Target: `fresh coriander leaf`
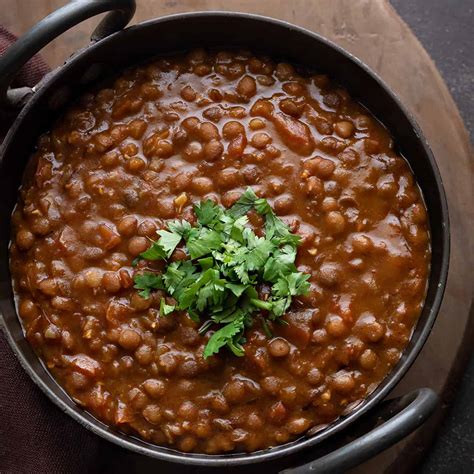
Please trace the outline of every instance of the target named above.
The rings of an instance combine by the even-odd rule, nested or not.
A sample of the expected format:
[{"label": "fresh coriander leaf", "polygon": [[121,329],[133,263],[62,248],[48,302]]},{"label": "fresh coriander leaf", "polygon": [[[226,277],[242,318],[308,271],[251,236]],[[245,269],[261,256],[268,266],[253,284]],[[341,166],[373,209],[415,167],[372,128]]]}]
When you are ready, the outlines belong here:
[{"label": "fresh coriander leaf", "polygon": [[182,286],[186,284],[188,280],[195,281],[196,267],[188,260],[183,262],[173,262],[167,267],[166,271],[163,275],[163,280],[165,285],[165,289],[173,296],[178,292]]},{"label": "fresh coriander leaf", "polygon": [[293,296],[299,295],[303,295],[307,293],[310,287],[309,281],[307,281],[310,277],[310,275],[305,273],[299,272],[293,272],[288,275],[287,278],[289,289],[289,294]]},{"label": "fresh coriander leaf", "polygon": [[263,198],[262,198],[255,200],[255,208],[256,210],[259,214],[264,215],[273,213],[273,212],[267,200]]},{"label": "fresh coriander leaf", "polygon": [[140,290],[139,295],[144,298],[149,298],[152,290],[165,289],[162,276],[154,273],[146,272],[148,273],[139,274],[134,277],[134,288]]},{"label": "fresh coriander leaf", "polygon": [[243,238],[245,243],[248,248],[252,248],[256,246],[257,242],[257,237],[256,235],[251,228],[247,227],[243,229]]},{"label": "fresh coriander leaf", "polygon": [[230,307],[223,309],[220,311],[214,312],[211,317],[211,320],[216,323],[221,323],[230,322],[234,320],[235,319],[234,314],[236,310],[234,305],[230,305]]},{"label": "fresh coriander leaf", "polygon": [[172,233],[177,234],[183,237],[185,239],[190,230],[191,232],[192,227],[190,223],[184,220],[175,220],[168,223],[168,228]]},{"label": "fresh coriander leaf", "polygon": [[266,238],[270,240],[277,239],[280,244],[286,243],[295,246],[299,245],[301,238],[297,235],[291,233],[287,225],[272,212],[267,214],[266,215],[266,221],[265,226]]},{"label": "fresh coriander leaf", "polygon": [[275,248],[274,244],[270,241],[262,238],[257,238],[255,245],[255,247],[248,252],[245,258],[246,265],[248,271],[257,270],[263,269],[263,268],[271,253]]},{"label": "fresh coriander leaf", "polygon": [[210,257],[201,258],[197,260],[203,271],[213,267],[214,265],[214,260],[211,255]]},{"label": "fresh coriander leaf", "polygon": [[186,246],[192,259],[200,258],[214,250],[217,250],[221,246],[222,242],[221,235],[216,231],[205,228],[198,229],[194,229],[190,233],[186,242]]},{"label": "fresh coriander leaf", "polygon": [[252,233],[245,232],[244,236],[249,243],[247,247],[241,247],[235,251],[233,258],[229,264],[233,269],[239,280],[244,284],[249,284],[256,279],[250,275],[250,272],[260,270],[264,268],[265,263],[270,256],[273,249],[275,248],[273,243],[262,238],[258,238]]},{"label": "fresh coriander leaf", "polygon": [[247,266],[246,266],[245,262],[242,263],[233,267],[233,271],[234,271],[238,278],[243,284],[247,285],[252,283],[252,280],[247,270]]},{"label": "fresh coriander leaf", "polygon": [[227,232],[231,239],[241,244],[245,243],[244,242],[244,237],[243,233],[244,233],[245,226],[248,222],[248,217],[245,215],[233,221],[229,222],[224,228],[224,232]]},{"label": "fresh coriander leaf", "polygon": [[188,286],[178,298],[180,309],[186,309],[192,307],[195,303],[199,295],[200,290],[207,284],[212,281],[219,279],[219,272],[215,269],[211,268],[201,273],[201,275],[189,286]]},{"label": "fresh coriander leaf", "polygon": [[217,315],[219,316],[213,315],[212,320],[221,324],[225,324],[229,323],[233,321],[239,317],[244,317],[244,321],[250,314],[240,308],[235,309],[235,304],[234,307],[229,309],[229,312],[223,311]]},{"label": "fresh coriander leaf", "polygon": [[307,280],[309,279],[310,275],[299,272],[295,272],[287,275],[281,276],[277,281],[272,287],[272,294],[278,297],[292,296],[305,294],[308,290],[310,285]]},{"label": "fresh coriander leaf", "polygon": [[291,300],[291,299],[287,297],[285,298],[273,299],[272,302],[272,311],[273,317],[272,319],[276,318],[280,318],[285,312],[288,308],[290,306]]},{"label": "fresh coriander leaf", "polygon": [[209,340],[204,350],[203,355],[205,359],[212,355],[217,353],[221,348],[231,342],[231,350],[236,348],[237,355],[243,355],[243,350],[234,344],[232,343],[234,336],[238,335],[244,328],[243,316],[240,316],[214,333]]},{"label": "fresh coriander leaf", "polygon": [[290,245],[286,245],[272,253],[274,255],[268,259],[265,264],[264,269],[263,279],[273,283],[282,275],[294,272],[296,272],[296,268],[294,264],[296,257],[296,249]]},{"label": "fresh coriander leaf", "polygon": [[227,212],[231,217],[237,218],[246,214],[251,210],[255,203],[258,198],[250,186]]},{"label": "fresh coriander leaf", "polygon": [[[197,273],[187,276],[182,280],[172,295],[178,302],[179,309],[184,309],[181,303],[181,299],[185,293],[189,288],[197,280],[195,279],[199,277],[200,273],[198,271]],[[185,309],[193,310],[192,303]],[[194,299],[198,298],[195,294]]]},{"label": "fresh coriander leaf", "polygon": [[222,303],[222,299],[224,288],[225,288],[223,280],[217,279],[208,283],[200,289],[197,295],[197,299],[195,303],[196,309],[201,312],[208,306],[216,306]]},{"label": "fresh coriander leaf", "polygon": [[153,242],[151,246],[145,251],[140,254],[140,258],[143,259],[152,261],[159,260],[163,260],[167,258],[167,256],[166,252],[159,242]]},{"label": "fresh coriander leaf", "polygon": [[269,204],[265,199],[261,198],[255,202],[255,208],[260,215],[265,215],[266,219],[265,229],[266,231],[266,238],[270,240],[277,238],[280,243],[287,243],[296,246],[300,243],[300,237],[295,234],[292,234],[288,226],[279,218],[275,215]]},{"label": "fresh coriander leaf", "polygon": [[176,233],[164,230],[157,231],[160,236],[159,244],[165,252],[168,258],[170,257],[181,240],[181,235]]},{"label": "fresh coriander leaf", "polygon": [[180,262],[172,262],[167,268],[165,273],[163,275],[163,279],[167,290],[172,296],[176,289],[185,276],[185,273],[181,267],[180,269]]},{"label": "fresh coriander leaf", "polygon": [[194,210],[199,223],[203,226],[206,226],[216,221],[221,217],[223,213],[223,209],[212,201],[210,200],[206,200],[194,206]]},{"label": "fresh coriander leaf", "polygon": [[296,259],[296,247],[288,244],[280,248],[278,252],[275,253],[275,257],[281,265],[293,265]]},{"label": "fresh coriander leaf", "polygon": [[225,287],[231,291],[236,297],[240,297],[244,291],[248,288],[248,285],[232,283],[228,281],[225,285]]},{"label": "fresh coriander leaf", "polygon": [[241,340],[240,336],[238,341],[235,337],[234,337],[227,342],[227,346],[233,353],[235,355],[239,357],[243,356],[245,353],[244,349],[241,343]]},{"label": "fresh coriander leaf", "polygon": [[283,297],[288,295],[289,293],[289,286],[287,278],[284,276],[280,276],[273,286],[272,287],[272,294],[278,297]]},{"label": "fresh coriander leaf", "polygon": [[175,311],[176,307],[175,305],[167,305],[164,298],[161,298],[160,302],[160,306],[159,313],[160,311],[160,316],[165,316]]},{"label": "fresh coriander leaf", "polygon": [[275,282],[281,274],[280,270],[280,266],[277,263],[276,258],[272,256],[265,262],[264,271],[263,276],[264,280],[271,282]]}]

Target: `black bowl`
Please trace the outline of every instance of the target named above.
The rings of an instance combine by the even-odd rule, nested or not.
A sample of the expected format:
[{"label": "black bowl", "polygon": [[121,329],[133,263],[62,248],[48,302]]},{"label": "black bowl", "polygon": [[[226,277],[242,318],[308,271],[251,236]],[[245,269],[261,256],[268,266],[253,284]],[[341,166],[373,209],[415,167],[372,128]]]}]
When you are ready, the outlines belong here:
[{"label": "black bowl", "polygon": [[[0,307],[9,342],[26,371],[55,404],[84,426],[108,440],[134,451],[162,460],[194,465],[218,467],[244,465],[283,458],[290,459],[330,438],[329,445],[335,434],[351,425],[380,402],[400,380],[416,358],[428,336],[440,307],[447,276],[449,256],[449,229],[447,205],[440,175],[432,154],[420,129],[396,96],[366,65],[343,49],[314,33],[281,21],[249,14],[218,12],[199,12],[170,16],[142,23],[111,35],[91,44],[71,57],[65,64],[40,83],[19,115],[3,144],[0,157],[0,236]],[[298,64],[329,75],[332,79],[346,87],[353,97],[369,109],[392,133],[399,153],[407,159],[422,191],[428,211],[431,230],[432,258],[428,289],[423,310],[411,339],[398,364],[373,393],[359,406],[317,434],[277,447],[252,453],[221,455],[184,454],[175,450],[153,445],[116,431],[99,421],[76,405],[51,376],[26,341],[16,312],[8,264],[8,245],[10,237],[10,216],[14,207],[23,172],[39,135],[47,129],[67,104],[96,82],[129,66],[153,57],[190,49],[194,47],[214,48],[219,47],[231,48],[240,47]],[[337,451],[334,457],[340,464],[331,464],[330,468],[353,465],[390,444],[379,440],[382,435],[392,443],[408,433],[406,417],[378,432],[378,449],[372,438],[365,452],[362,446],[352,445]],[[428,393],[429,402],[417,402],[413,415],[420,423],[434,408],[434,397]],[[43,25],[49,36],[44,42],[67,28],[59,14],[56,24]],[[40,48],[25,40],[23,47],[34,51]],[[12,69],[13,60],[6,66],[0,59],[0,78],[5,67]]]}]

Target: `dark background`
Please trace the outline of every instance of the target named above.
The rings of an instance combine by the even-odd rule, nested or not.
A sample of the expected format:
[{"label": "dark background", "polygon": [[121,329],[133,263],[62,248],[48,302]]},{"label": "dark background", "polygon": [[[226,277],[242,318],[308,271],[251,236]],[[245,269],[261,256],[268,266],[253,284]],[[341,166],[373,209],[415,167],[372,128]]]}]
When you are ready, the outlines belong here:
[{"label": "dark background", "polygon": [[[472,141],[474,130],[474,54],[473,50],[474,36],[474,0],[389,0],[397,12],[411,28],[433,59],[445,80],[462,116]],[[427,454],[424,462],[419,471],[423,474],[474,474],[474,358],[472,357],[458,387],[453,405],[440,429],[438,436],[432,448]]]}]

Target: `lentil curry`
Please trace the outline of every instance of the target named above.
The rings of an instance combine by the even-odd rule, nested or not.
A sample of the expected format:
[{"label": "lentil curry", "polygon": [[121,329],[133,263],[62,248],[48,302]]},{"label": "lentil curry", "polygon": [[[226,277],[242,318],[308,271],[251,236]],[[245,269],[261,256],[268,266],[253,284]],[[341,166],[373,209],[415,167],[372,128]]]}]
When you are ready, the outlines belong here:
[{"label": "lentil curry", "polygon": [[[129,70],[106,87],[83,96],[49,131],[40,137],[12,219],[11,269],[17,296],[17,307],[27,338],[57,380],[76,402],[105,422],[148,441],[188,452],[218,453],[256,450],[283,443],[322,428],[368,396],[398,361],[412,333],[424,301],[430,258],[429,232],[423,199],[406,161],[396,153],[391,136],[371,114],[325,76],[302,73],[290,65],[242,52],[209,53],[199,50],[184,56],[163,59]],[[195,226],[194,205],[208,198],[229,209],[248,187],[269,203],[274,211],[301,240],[296,259],[297,271],[309,274],[309,292],[295,297],[283,318],[287,324],[270,323],[271,338],[257,320],[245,332],[244,356],[238,358],[226,349],[207,358],[202,355],[215,327],[200,335],[199,326],[184,310],[160,316],[160,301],[174,302],[160,289],[144,299],[132,285],[137,270],[131,262],[148,248],[170,219],[183,219]],[[263,224],[252,211],[248,216],[255,229]],[[186,253],[178,247],[171,259],[187,259]]]}]

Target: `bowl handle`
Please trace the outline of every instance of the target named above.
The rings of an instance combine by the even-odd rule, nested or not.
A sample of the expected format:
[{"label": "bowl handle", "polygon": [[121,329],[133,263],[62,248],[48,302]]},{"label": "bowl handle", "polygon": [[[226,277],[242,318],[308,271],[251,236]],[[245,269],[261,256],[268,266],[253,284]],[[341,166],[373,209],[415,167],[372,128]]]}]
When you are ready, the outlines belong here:
[{"label": "bowl handle", "polygon": [[135,0],[80,0],[71,2],[52,13],[39,22],[7,49],[0,59],[0,105],[4,107],[21,107],[32,93],[32,89],[26,87],[11,89],[9,87],[18,71],[25,65],[30,58],[56,37],[75,25],[93,16],[109,11],[109,12],[92,33],[91,40],[95,42],[125,27],[135,12]]},{"label": "bowl handle", "polygon": [[432,414],[438,403],[438,397],[433,390],[426,388],[420,388],[400,397],[389,400],[376,407],[373,415],[382,423],[367,433],[322,457],[301,466],[280,471],[280,474],[306,474],[312,472],[319,474],[333,474],[343,472],[362,463],[396,443],[416,429]]}]

